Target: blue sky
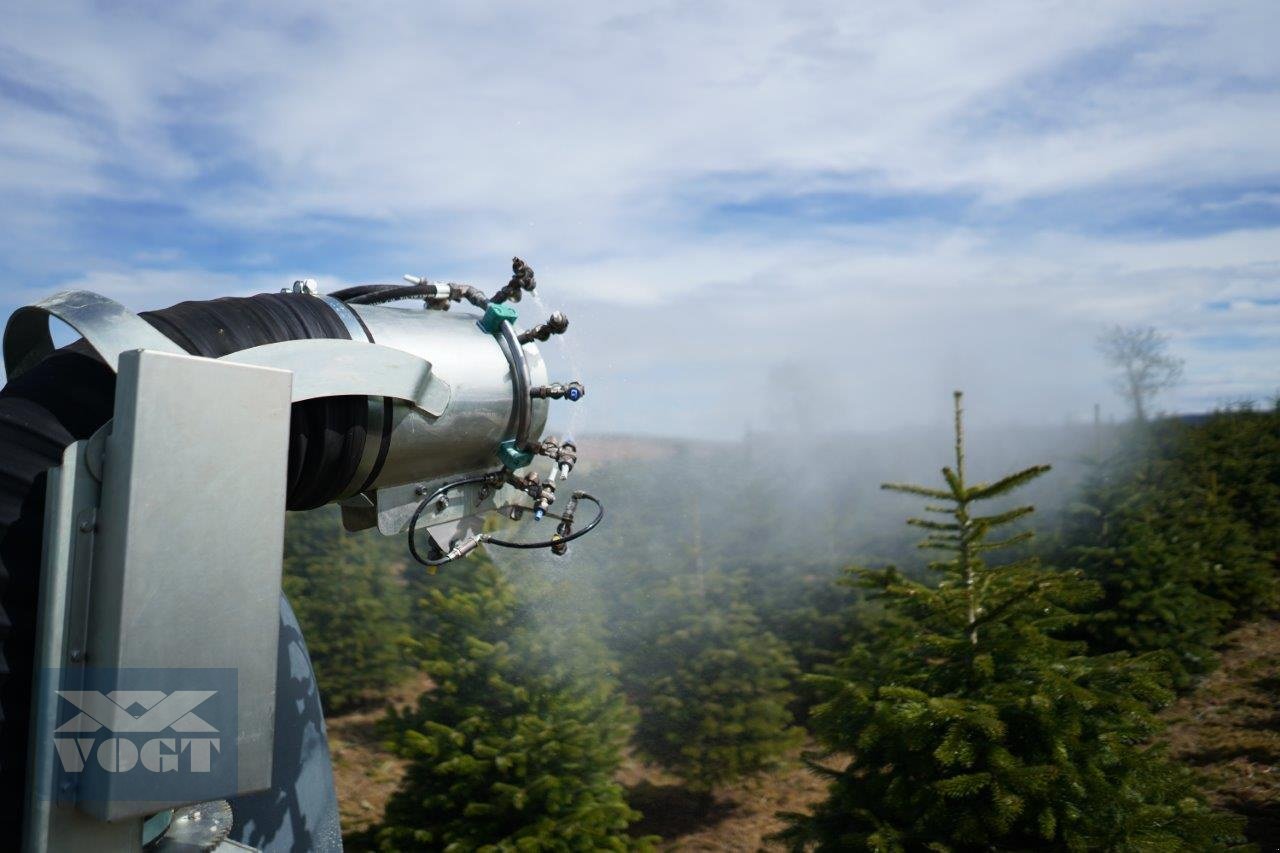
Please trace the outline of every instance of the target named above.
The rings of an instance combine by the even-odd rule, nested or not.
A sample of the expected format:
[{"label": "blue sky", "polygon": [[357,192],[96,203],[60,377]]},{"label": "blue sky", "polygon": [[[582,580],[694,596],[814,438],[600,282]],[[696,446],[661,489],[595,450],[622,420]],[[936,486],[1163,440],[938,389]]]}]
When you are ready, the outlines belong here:
[{"label": "blue sky", "polygon": [[953,386],[967,389],[974,419],[1053,422],[1087,416],[1095,401],[1119,413],[1091,341],[1105,323],[1152,324],[1167,332],[1187,365],[1185,383],[1161,402],[1167,409],[1198,410],[1241,396],[1269,397],[1280,386],[1280,7],[1272,2],[612,4],[18,3],[8,6],[0,33],[0,310],[67,286],[95,289],[139,309],[191,298],[274,290],[303,275],[326,284],[394,279],[406,271],[497,286],[517,253],[536,267],[544,299],[573,318],[572,349],[550,348],[563,373],[579,368],[592,391],[583,429],[736,437],[747,427],[864,428],[943,419]]}]

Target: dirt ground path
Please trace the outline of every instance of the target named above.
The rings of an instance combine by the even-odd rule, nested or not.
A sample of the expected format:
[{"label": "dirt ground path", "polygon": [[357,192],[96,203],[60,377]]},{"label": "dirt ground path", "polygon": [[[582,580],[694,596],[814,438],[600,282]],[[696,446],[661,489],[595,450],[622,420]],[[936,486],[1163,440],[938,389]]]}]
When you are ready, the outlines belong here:
[{"label": "dirt ground path", "polygon": [[1213,802],[1246,817],[1248,836],[1263,851],[1280,850],[1280,620],[1262,620],[1244,626],[1230,634],[1221,650],[1221,666],[1202,681],[1193,692],[1179,700],[1163,714],[1170,725],[1166,737],[1173,756],[1193,766],[1202,774]]},{"label": "dirt ground path", "polygon": [[[1263,851],[1280,850],[1280,620],[1261,620],[1234,631],[1221,649],[1221,666],[1163,714],[1169,725],[1165,738],[1173,755],[1201,773],[1213,802],[1247,817],[1249,838]],[[629,760],[618,774],[633,807],[645,814],[633,833],[660,835],[668,851],[752,851],[778,848],[764,839],[784,826],[775,814],[780,811],[804,811],[822,798],[826,784],[801,766],[797,753],[782,768],[755,781],[719,790],[709,811],[700,811],[691,795],[662,770]],[[379,708],[330,718],[327,722],[344,833],[358,832],[380,822],[386,803],[404,776],[404,763],[386,752],[376,725],[385,712]],[[398,705],[410,704],[429,684],[424,680],[407,682],[392,700]]]},{"label": "dirt ground path", "polygon": [[[782,768],[753,782],[717,790],[714,803],[708,812],[698,811],[690,794],[662,770],[628,760],[619,773],[618,779],[627,789],[630,804],[646,816],[631,829],[635,835],[660,835],[664,840],[661,848],[672,851],[752,851],[769,848],[764,839],[783,827],[775,812],[801,811],[822,797],[824,783],[801,766],[798,754],[790,756]],[[351,836],[379,823],[386,805],[403,778],[406,763],[386,752],[377,724],[385,714],[382,707],[329,717],[326,721],[344,835]],[[429,684],[426,680],[405,683],[391,700],[399,707],[412,703]],[[368,839],[358,839],[355,847],[363,847]]]},{"label": "dirt ground path", "polygon": [[710,810],[702,811],[695,798],[672,777],[659,769],[630,761],[625,764],[618,777],[627,789],[629,805],[645,814],[630,830],[635,836],[657,835],[663,838],[661,849],[668,851],[735,851],[781,850],[781,846],[765,840],[785,826],[776,813],[790,811],[802,812],[824,797],[826,783],[804,767],[798,753],[789,756],[782,767],[753,781],[717,790]]},{"label": "dirt ground path", "polygon": [[[362,831],[381,821],[387,802],[402,780],[406,763],[386,750],[383,737],[379,734],[378,723],[386,714],[385,705],[379,705],[371,709],[325,717],[342,827],[344,835]],[[397,707],[411,706],[430,684],[426,677],[420,675],[399,686],[389,701]]]}]

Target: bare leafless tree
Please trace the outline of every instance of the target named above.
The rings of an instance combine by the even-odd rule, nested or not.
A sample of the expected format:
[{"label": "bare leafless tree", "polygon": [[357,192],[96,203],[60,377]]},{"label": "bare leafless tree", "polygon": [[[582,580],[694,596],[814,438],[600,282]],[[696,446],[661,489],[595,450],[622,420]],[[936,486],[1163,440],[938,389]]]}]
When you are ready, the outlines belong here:
[{"label": "bare leafless tree", "polygon": [[1150,403],[1159,392],[1174,386],[1181,380],[1184,361],[1170,354],[1168,337],[1149,326],[1124,327],[1117,325],[1102,331],[1097,340],[1097,346],[1107,363],[1118,371],[1114,381],[1115,390],[1132,406],[1136,420],[1141,422],[1147,419]]}]

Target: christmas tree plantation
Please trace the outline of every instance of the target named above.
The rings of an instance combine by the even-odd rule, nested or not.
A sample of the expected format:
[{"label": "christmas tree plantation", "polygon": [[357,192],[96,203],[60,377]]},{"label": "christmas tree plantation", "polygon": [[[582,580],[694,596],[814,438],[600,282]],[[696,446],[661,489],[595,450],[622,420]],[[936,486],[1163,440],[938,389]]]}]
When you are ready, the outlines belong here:
[{"label": "christmas tree plantation", "polygon": [[579,630],[544,631],[534,594],[513,584],[486,558],[473,558],[433,577],[418,574],[410,583],[418,594],[409,655],[433,683],[414,709],[390,720],[396,750],[411,761],[403,786],[390,802],[377,840],[384,850],[578,851],[623,850],[648,844],[631,839],[624,830],[640,816],[626,806],[620,786],[613,781],[628,732],[629,716],[615,681],[600,663],[605,657],[593,638]]},{"label": "christmas tree plantation", "polygon": [[335,514],[327,509],[289,515],[285,545],[283,586],[304,632],[326,712],[337,712],[379,701],[405,674],[398,643],[405,630],[406,600],[403,584],[392,566],[400,557],[387,547],[387,541],[367,535],[353,536],[342,532]]},{"label": "christmas tree plantation", "polygon": [[656,592],[651,602],[652,612],[634,638],[623,670],[627,690],[641,714],[634,741],[639,754],[671,771],[708,805],[713,787],[774,767],[779,757],[799,742],[800,731],[792,725],[788,687],[796,666],[783,644],[764,629],[750,607],[736,598],[726,581],[715,572],[672,580]]},{"label": "christmas tree plantation", "polygon": [[[1274,551],[1235,504],[1249,492],[1238,485],[1249,466],[1226,467],[1234,458],[1219,447],[1205,448],[1225,422],[1215,415],[1205,427],[1190,427],[1174,421],[1152,424],[1135,431],[1126,445],[1096,466],[1071,514],[1058,562],[1081,570],[1104,591],[1077,630],[1095,651],[1161,651],[1177,686],[1188,687],[1193,676],[1208,671],[1215,663],[1212,649],[1229,626],[1268,611],[1275,603]],[[1240,421],[1247,427],[1257,419],[1245,414]]]},{"label": "christmas tree plantation", "polygon": [[827,699],[814,710],[812,725],[836,769],[813,765],[832,778],[827,799],[806,815],[791,815],[781,838],[797,850],[951,851],[1000,849],[1201,851],[1222,848],[1234,840],[1240,822],[1207,809],[1183,771],[1145,743],[1157,727],[1148,709],[1168,695],[1160,681],[1166,674],[1150,659],[1123,655],[1088,657],[1083,644],[1062,639],[1062,634],[1079,620],[1076,610],[1098,594],[1078,573],[1044,569],[1021,548],[1032,534],[1017,527],[1033,510],[1028,506],[985,509],[1048,470],[1044,465],[1027,468],[990,483],[971,484],[966,476],[960,394],[955,395],[955,463],[944,469],[941,488],[890,484],[886,488],[926,498],[929,516],[908,521],[927,533],[922,547],[941,554],[929,567],[938,578],[936,585],[909,580],[893,568],[857,573],[880,612],[872,642],[856,646],[834,676],[815,676]]}]

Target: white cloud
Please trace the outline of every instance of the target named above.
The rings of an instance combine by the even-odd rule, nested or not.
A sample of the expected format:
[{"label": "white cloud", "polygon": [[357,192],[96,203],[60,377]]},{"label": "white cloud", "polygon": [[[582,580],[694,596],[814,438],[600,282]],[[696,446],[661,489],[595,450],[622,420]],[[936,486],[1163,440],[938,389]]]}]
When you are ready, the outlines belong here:
[{"label": "white cloud", "polygon": [[[1085,411],[1103,386],[1090,338],[1101,321],[1148,322],[1170,329],[1192,363],[1178,405],[1195,406],[1223,387],[1269,388],[1271,352],[1212,353],[1197,343],[1219,334],[1275,334],[1274,313],[1239,308],[1280,285],[1280,233],[1266,227],[1194,238],[1102,234],[1087,211],[1058,226],[987,226],[955,216],[772,230],[709,212],[717,204],[812,193],[959,194],[980,214],[1017,216],[1018,203],[1064,194],[1144,198],[1204,187],[1248,186],[1280,175],[1279,7],[1271,3],[1096,3],[483,4],[286,4],[132,7],[87,4],[24,5],[0,33],[0,74],[56,105],[8,100],[0,152],[0,187],[31,210],[19,251],[29,266],[42,263],[35,245],[85,264],[92,286],[145,302],[279,286],[295,273],[208,273],[157,246],[125,247],[122,259],[81,248],[56,226],[59,202],[86,197],[178,202],[213,230],[308,234],[337,245],[376,233],[388,246],[380,276],[441,257],[445,274],[500,279],[502,260],[516,250],[535,263],[548,299],[564,298],[607,331],[576,323],[619,420],[658,423],[638,382],[684,373],[670,399],[686,410],[681,428],[712,432],[728,409],[703,406],[708,385],[731,398],[732,418],[749,420],[765,363],[815,362],[830,376],[840,420],[880,422],[934,411],[923,399],[956,384],[1000,383],[1008,392],[997,413]],[[374,223],[354,231],[328,217],[349,217]],[[1229,199],[1199,204],[1202,211],[1232,209]],[[1230,311],[1205,311],[1206,302],[1225,300]]]},{"label": "white cloud", "polygon": [[[658,211],[681,182],[716,172],[779,173],[800,184],[838,172],[881,187],[936,191],[957,186],[1004,199],[1122,179],[1154,180],[1164,171],[1180,181],[1280,165],[1274,139],[1277,99],[1274,91],[1223,93],[1222,85],[1256,78],[1273,83],[1280,61],[1260,50],[1243,66],[1233,60],[1242,40],[1255,44],[1265,23],[1248,16],[1166,4],[969,4],[965,5],[723,4],[580,8],[577,4],[534,8],[479,4],[445,13],[421,4],[387,4],[378,8],[273,4],[269,11],[224,7],[174,9],[153,18],[91,6],[71,14],[21,13],[7,40],[29,69],[28,81],[87,104],[87,124],[110,132],[121,157],[179,179],[200,165],[169,138],[176,123],[226,134],[227,156],[245,159],[263,171],[253,199],[271,215],[336,212],[389,218],[442,211],[528,211],[535,216],[625,216],[633,203]],[[1129,56],[1114,73],[1088,73],[1091,50]],[[1055,83],[1063,64],[1084,61],[1086,70]]]}]

